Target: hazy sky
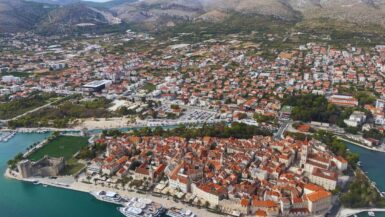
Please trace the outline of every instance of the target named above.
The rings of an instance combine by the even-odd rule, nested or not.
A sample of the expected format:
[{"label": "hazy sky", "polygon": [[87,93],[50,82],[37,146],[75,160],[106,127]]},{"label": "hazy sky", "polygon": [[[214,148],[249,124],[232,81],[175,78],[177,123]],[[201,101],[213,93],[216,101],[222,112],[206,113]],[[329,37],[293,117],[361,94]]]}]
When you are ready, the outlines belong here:
[{"label": "hazy sky", "polygon": [[100,2],[105,2],[110,1],[112,0],[84,0],[82,1],[87,1]]}]

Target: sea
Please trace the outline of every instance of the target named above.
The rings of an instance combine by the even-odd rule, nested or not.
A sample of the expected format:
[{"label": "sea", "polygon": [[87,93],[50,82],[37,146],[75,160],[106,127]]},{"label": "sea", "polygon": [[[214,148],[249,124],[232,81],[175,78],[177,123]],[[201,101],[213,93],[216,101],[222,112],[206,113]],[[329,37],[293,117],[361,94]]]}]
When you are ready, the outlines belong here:
[{"label": "sea", "polygon": [[[45,187],[41,185],[36,185],[6,178],[0,174],[0,217],[123,217],[117,210],[117,206],[115,205],[99,201],[89,194],[75,191],[52,187]],[[385,153],[374,152],[351,144],[348,144],[350,150],[359,153],[363,169],[367,174],[377,185],[381,191],[385,191],[385,170],[383,166],[385,162]],[[49,133],[42,134],[32,133],[25,134],[23,133],[17,133],[10,141],[0,143],[0,173],[4,174],[8,160],[13,158],[18,153],[25,152],[27,147],[36,142],[42,141],[50,135]],[[385,217],[385,213],[376,213],[376,216]],[[360,213],[360,217],[368,216],[367,213]]]},{"label": "sea", "polygon": [[[117,206],[97,200],[89,194],[75,191],[52,187],[44,187],[41,185],[36,185],[6,178],[0,174],[0,217],[120,217],[124,216],[117,211]],[[38,134],[30,133],[28,134],[17,134],[7,142],[0,143],[0,173],[4,174],[8,160],[13,158],[17,153],[25,151],[27,147],[34,143],[42,140],[49,136],[49,133],[43,134]]]},{"label": "sea", "polygon": [[[385,153],[369,150],[353,144],[347,143],[348,148],[353,152],[358,153],[360,156],[361,165],[361,169],[365,172],[372,181],[374,181],[381,192],[385,192]],[[377,212],[375,217],[385,217],[385,212]],[[359,217],[363,217],[370,216],[365,212],[364,212],[357,215]]]}]

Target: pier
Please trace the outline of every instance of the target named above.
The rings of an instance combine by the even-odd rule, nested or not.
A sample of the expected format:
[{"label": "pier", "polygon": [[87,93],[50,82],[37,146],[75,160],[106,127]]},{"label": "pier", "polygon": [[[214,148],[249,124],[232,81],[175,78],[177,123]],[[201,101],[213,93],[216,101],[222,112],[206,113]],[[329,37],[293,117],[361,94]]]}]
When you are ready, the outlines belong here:
[{"label": "pier", "polygon": [[358,214],[362,212],[370,212],[368,211],[377,212],[385,212],[385,208],[367,208],[355,209],[343,208],[338,212],[337,217],[347,217],[352,216]]},{"label": "pier", "polygon": [[6,142],[10,140],[16,133],[15,131],[6,131],[2,132],[2,133],[0,137],[0,142]]}]

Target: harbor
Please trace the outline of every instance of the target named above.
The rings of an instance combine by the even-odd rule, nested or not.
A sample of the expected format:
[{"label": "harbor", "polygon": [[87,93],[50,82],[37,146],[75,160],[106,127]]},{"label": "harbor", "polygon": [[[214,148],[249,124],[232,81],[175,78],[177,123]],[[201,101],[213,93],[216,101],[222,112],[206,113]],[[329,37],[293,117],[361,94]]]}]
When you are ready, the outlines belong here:
[{"label": "harbor", "polygon": [[115,192],[111,191],[91,191],[90,194],[94,196],[97,199],[105,202],[117,204],[118,205],[122,205],[128,202],[128,198],[121,197],[120,195]]},{"label": "harbor", "polygon": [[4,131],[6,132],[2,132],[0,136],[0,142],[7,142],[15,136],[16,132],[14,131]]},{"label": "harbor", "polygon": [[[50,178],[44,178],[22,179],[18,177],[6,170],[5,176],[23,182],[37,186],[60,188],[86,193],[90,195],[97,200],[106,203],[118,206],[113,212],[118,212],[123,213],[117,216],[138,217],[145,213],[149,214],[151,212],[145,208],[147,208],[154,211],[154,207],[158,207],[157,209],[162,210],[161,215],[158,216],[170,216],[165,213],[169,213],[171,217],[194,217],[201,216],[214,217],[221,216],[196,207],[190,207],[187,211],[185,205],[163,197],[157,197],[150,194],[144,194],[133,191],[122,190],[100,185],[94,185],[76,181],[73,177],[68,176],[62,177],[58,177],[54,179]],[[140,214],[130,213],[129,211],[138,212]],[[127,209],[133,207],[136,209]],[[140,213],[138,208],[142,209]],[[157,212],[150,211],[154,214]],[[154,217],[158,215],[152,215]]]},{"label": "harbor", "polygon": [[[7,196],[0,197],[0,208],[2,217],[53,217],[66,217],[70,216],[83,217],[103,217],[107,216],[112,217],[123,217],[117,210],[117,205],[101,202],[88,193],[70,190],[63,186],[59,187],[51,187],[51,185],[43,186],[44,183],[33,183],[34,180],[29,180],[32,182],[23,182],[16,180],[7,178],[0,175],[0,192]],[[0,167],[1,175],[5,172],[8,160],[13,158],[18,153],[23,152],[32,144],[40,142],[48,137],[51,133],[27,133],[29,134],[19,133],[7,142],[0,142]],[[23,209],[19,209],[22,205]],[[58,184],[64,184],[60,182]]]},{"label": "harbor", "polygon": [[129,217],[161,217],[166,212],[166,208],[161,205],[161,204],[153,202],[151,199],[145,198],[139,198],[133,197],[122,207],[118,209],[124,216]]},{"label": "harbor", "polygon": [[[5,212],[5,217],[23,217],[27,216],[34,217],[42,217],[41,212],[36,211],[36,207],[45,207],[47,203],[51,205],[47,209],[47,217],[51,216],[66,217],[70,216],[85,217],[94,216],[92,217],[105,216],[120,217],[125,216],[119,212],[119,208],[126,205],[128,203],[112,203],[96,197],[90,192],[115,192],[123,198],[145,198],[172,210],[181,210],[185,208],[185,205],[166,198],[152,196],[151,194],[144,194],[111,188],[99,185],[92,185],[76,181],[72,176],[39,178],[40,177],[22,180],[15,180],[14,174],[9,174],[9,170],[6,170],[6,162],[19,152],[24,152],[31,144],[38,143],[45,140],[51,133],[42,134],[26,133],[18,133],[12,139],[5,143],[0,143],[0,162],[2,173],[6,174],[0,178],[0,191],[10,195],[10,199],[0,198],[0,208]],[[189,211],[196,216],[201,216],[214,217],[219,215],[194,207]],[[12,212],[19,209],[14,205],[20,203],[27,204],[25,210],[19,214]],[[63,209],[67,210],[64,213],[59,211]],[[182,211],[179,213],[186,213],[186,211]],[[161,216],[167,216],[165,213]],[[7,214],[8,212],[13,214]],[[185,217],[184,215],[179,217]]]}]

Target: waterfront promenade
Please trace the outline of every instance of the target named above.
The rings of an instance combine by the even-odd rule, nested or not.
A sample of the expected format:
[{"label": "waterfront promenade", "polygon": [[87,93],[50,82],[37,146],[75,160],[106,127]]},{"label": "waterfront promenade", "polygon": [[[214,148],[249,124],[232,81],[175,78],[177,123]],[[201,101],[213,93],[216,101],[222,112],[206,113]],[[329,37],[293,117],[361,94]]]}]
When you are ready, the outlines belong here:
[{"label": "waterfront promenade", "polygon": [[216,214],[208,211],[204,208],[199,208],[186,205],[164,197],[156,197],[150,194],[140,194],[136,192],[132,192],[127,190],[123,190],[100,185],[88,184],[81,182],[76,181],[73,177],[68,176],[64,177],[58,177],[57,181],[47,178],[41,178],[23,179],[17,176],[17,174],[11,174],[9,169],[7,169],[4,176],[11,179],[17,179],[15,180],[30,182],[37,181],[41,184],[50,186],[88,193],[95,191],[112,191],[117,193],[124,197],[130,198],[135,197],[147,198],[153,201],[162,205],[167,208],[175,207],[183,209],[188,209],[200,217],[218,217],[223,215]]},{"label": "waterfront promenade", "polygon": [[341,208],[339,212],[337,213],[337,217],[346,217],[353,216],[362,212],[367,212],[371,211],[376,212],[385,212],[385,208],[365,208],[355,209],[345,208]]},{"label": "waterfront promenade", "polygon": [[369,150],[374,151],[381,152],[385,153],[385,146],[383,145],[378,148],[370,147],[362,144],[358,142],[354,141],[350,139],[345,138],[341,136],[337,135],[337,137],[338,139],[343,141],[346,142],[350,143],[354,145],[356,145]]},{"label": "waterfront promenade", "polygon": [[[385,153],[385,145],[382,145],[378,147],[370,147],[361,143],[361,142],[354,140],[350,138],[346,138],[347,134],[348,136],[350,135],[351,137],[351,134],[343,133],[336,132],[335,130],[328,128],[325,127],[321,129],[324,130],[325,130],[334,134],[339,140],[350,143],[354,145],[359,146],[366,149],[373,151]],[[297,133],[302,133],[308,135],[313,135],[313,133],[306,132],[306,133],[301,132],[296,129],[292,126],[292,123],[289,123],[289,125],[286,129],[290,132]],[[314,127],[314,125],[310,125],[313,127]]]}]

